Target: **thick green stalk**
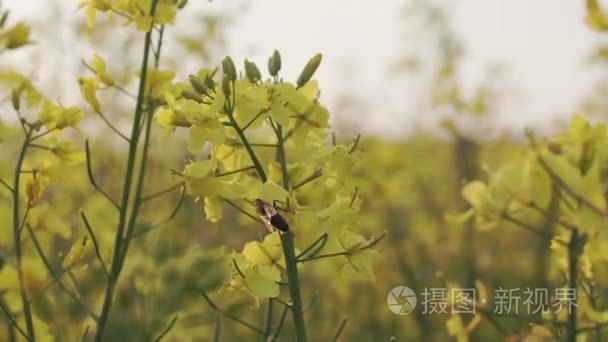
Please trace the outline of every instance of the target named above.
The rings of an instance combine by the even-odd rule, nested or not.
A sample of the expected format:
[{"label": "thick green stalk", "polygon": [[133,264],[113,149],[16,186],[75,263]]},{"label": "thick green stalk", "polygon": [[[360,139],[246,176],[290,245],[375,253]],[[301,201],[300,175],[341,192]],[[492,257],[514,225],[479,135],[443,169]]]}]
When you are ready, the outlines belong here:
[{"label": "thick green stalk", "polygon": [[[131,230],[127,226],[127,215],[129,211],[129,201],[131,197],[131,189],[133,184],[140,130],[143,114],[143,105],[145,97],[145,88],[147,76],[148,62],[152,37],[153,27],[152,26],[145,36],[144,48],[140,74],[140,79],[135,113],[131,136],[129,143],[129,150],[119,216],[119,221],[116,234],[111,268],[108,278],[102,310],[97,326],[95,341],[100,342],[103,337],[104,330],[106,326],[112,304],[115,289],[125,256],[125,231]],[[153,17],[156,11],[156,7],[158,0],[153,0],[151,3],[150,15]],[[132,210],[131,217],[138,215],[136,210]],[[135,204],[133,209],[138,209]],[[133,220],[129,220],[130,225]]]},{"label": "thick green stalk", "polygon": [[[288,278],[288,284],[292,303],[291,308],[298,342],[302,342],[307,340],[301,298],[297,268],[297,260],[295,254],[295,249],[292,232],[289,231],[285,233],[281,233],[281,240],[286,263]],[[277,153],[277,158],[280,164],[281,168],[283,187],[289,192],[289,182],[287,168],[287,164],[281,125],[278,124],[275,131],[278,140]]]},{"label": "thick green stalk", "polygon": [[22,166],[30,140],[32,133],[32,128],[26,129],[26,136],[20,151],[14,173],[13,196],[13,239],[20,292],[22,303],[24,316],[28,338],[31,342],[36,340],[32,314],[30,305],[25,288],[24,279],[24,275],[22,265],[22,250],[21,239],[20,239],[22,227],[20,216],[20,198],[19,194],[20,188],[20,179]]},{"label": "thick green stalk", "polygon": [[145,165],[147,160],[148,154],[150,136],[153,111],[151,107],[145,120],[145,132],[144,141],[141,160],[140,161],[139,174],[135,191],[133,208],[127,227],[125,235],[123,238],[124,244],[120,258],[121,260],[119,271],[120,271],[125,260],[137,218],[142,202],[143,204],[142,195],[144,182],[146,169]]},{"label": "thick green stalk", "polygon": [[298,342],[303,342],[307,341],[305,325],[303,314],[301,298],[299,287],[299,282],[297,270],[297,262],[295,257],[293,237],[293,232],[289,231],[280,234],[287,271],[288,279],[288,284],[290,292],[291,302],[292,300],[291,308],[295,326],[297,339]]}]

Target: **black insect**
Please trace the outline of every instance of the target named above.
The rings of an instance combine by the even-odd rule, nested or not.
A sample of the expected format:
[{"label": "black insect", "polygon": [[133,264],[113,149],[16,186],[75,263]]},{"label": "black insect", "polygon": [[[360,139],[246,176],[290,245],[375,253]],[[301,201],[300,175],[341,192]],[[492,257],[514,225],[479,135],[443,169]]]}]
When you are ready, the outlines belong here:
[{"label": "black insect", "polygon": [[254,203],[257,213],[262,219],[268,227],[270,229],[275,229],[284,232],[290,231],[289,225],[284,217],[279,213],[279,209],[276,205],[272,205],[260,199],[256,199]]}]

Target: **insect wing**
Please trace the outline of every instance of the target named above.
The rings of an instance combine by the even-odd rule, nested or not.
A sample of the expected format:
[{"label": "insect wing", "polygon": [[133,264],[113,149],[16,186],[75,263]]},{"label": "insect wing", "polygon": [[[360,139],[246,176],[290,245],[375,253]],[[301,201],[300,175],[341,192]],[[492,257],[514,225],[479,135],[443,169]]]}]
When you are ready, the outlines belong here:
[{"label": "insect wing", "polygon": [[280,231],[285,232],[289,231],[290,227],[285,218],[281,215],[277,213],[276,214],[270,217],[270,224],[275,228]]}]

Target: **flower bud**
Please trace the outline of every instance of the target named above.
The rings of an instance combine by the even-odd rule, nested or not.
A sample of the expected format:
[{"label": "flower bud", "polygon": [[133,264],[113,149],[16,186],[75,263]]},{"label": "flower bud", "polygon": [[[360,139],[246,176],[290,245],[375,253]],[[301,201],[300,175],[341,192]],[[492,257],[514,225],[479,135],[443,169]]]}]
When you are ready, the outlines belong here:
[{"label": "flower bud", "polygon": [[207,75],[206,75],[204,79],[204,84],[207,88],[211,89],[215,89],[215,82],[212,77],[213,76]]},{"label": "flower bud", "polygon": [[30,180],[26,183],[26,200],[28,208],[34,207],[41,197],[43,192],[43,185],[41,180],[38,176],[38,178],[34,178]]},{"label": "flower bud", "polygon": [[200,94],[204,94],[207,88],[204,83],[200,80],[194,75],[189,75],[189,79],[190,83],[195,90]]},{"label": "flower bud", "polygon": [[68,253],[64,258],[62,263],[62,267],[66,270],[70,269],[85,258],[87,254],[88,248],[88,240],[85,236],[81,241],[77,241],[70,249]]},{"label": "flower bud", "polygon": [[11,93],[11,101],[13,108],[17,111],[19,111],[20,107],[20,100],[21,90],[19,89],[13,89]]},{"label": "flower bud", "polygon": [[231,84],[230,79],[228,75],[224,75],[224,77],[222,81],[222,90],[225,96],[228,97],[229,97],[231,93],[231,89],[230,84]]},{"label": "flower bud", "polygon": [[248,79],[251,83],[254,83],[258,82],[261,78],[261,74],[258,68],[255,64],[255,63],[251,62],[246,59],[245,60],[245,72]]},{"label": "flower bud", "polygon": [[222,66],[224,74],[228,76],[230,81],[235,81],[237,78],[237,73],[235,65],[231,57],[230,56],[226,56],[223,60],[222,62]]},{"label": "flower bud", "polygon": [[301,73],[298,78],[297,83],[297,88],[299,88],[306,84],[312,77],[319,66],[321,62],[322,58],[322,54],[319,53],[309,60]]},{"label": "flower bud", "polygon": [[279,53],[276,49],[270,59],[269,57],[268,64],[268,69],[271,76],[277,76],[281,68],[281,58]]},{"label": "flower bud", "polygon": [[203,98],[197,94],[193,92],[187,90],[183,90],[181,93],[182,96],[187,99],[192,100],[198,103],[202,103],[203,102]]}]

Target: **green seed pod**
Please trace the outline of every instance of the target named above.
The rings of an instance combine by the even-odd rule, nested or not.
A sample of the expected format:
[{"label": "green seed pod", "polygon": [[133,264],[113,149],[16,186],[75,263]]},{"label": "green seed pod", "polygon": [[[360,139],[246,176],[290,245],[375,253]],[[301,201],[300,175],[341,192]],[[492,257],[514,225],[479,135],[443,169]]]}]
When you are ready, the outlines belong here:
[{"label": "green seed pod", "polygon": [[206,90],[206,87],[204,83],[194,75],[189,75],[189,79],[190,83],[195,90],[200,94],[204,94]]},{"label": "green seed pod", "polygon": [[207,75],[206,74],[204,81],[204,85],[209,89],[215,89],[215,82],[212,77],[213,76]]},{"label": "green seed pod", "polygon": [[273,53],[273,55],[269,58],[268,63],[268,69],[271,76],[277,76],[281,68],[281,58],[279,53],[276,49]]},{"label": "green seed pod", "polygon": [[228,97],[230,96],[231,92],[231,81],[229,76],[228,75],[224,75],[224,77],[222,81],[222,90],[225,96]]},{"label": "green seed pod", "polygon": [[13,108],[17,111],[21,110],[20,109],[20,101],[21,89],[13,89],[11,95],[11,101]]},{"label": "green seed pod", "polygon": [[261,74],[258,68],[255,64],[255,63],[251,62],[246,59],[245,60],[245,70],[246,76],[251,83],[255,83],[259,81],[261,78]]},{"label": "green seed pod", "polygon": [[192,100],[198,103],[202,103],[203,102],[203,98],[197,94],[193,92],[187,90],[183,90],[181,93],[182,96],[187,99]]},{"label": "green seed pod", "polygon": [[228,76],[230,81],[235,81],[237,78],[237,73],[235,65],[231,57],[230,56],[226,56],[223,60],[222,62],[222,66],[224,74]]},{"label": "green seed pod", "polygon": [[299,76],[297,80],[297,88],[299,88],[306,84],[312,77],[319,66],[321,62],[322,58],[322,54],[319,53],[309,60],[303,70]]}]

